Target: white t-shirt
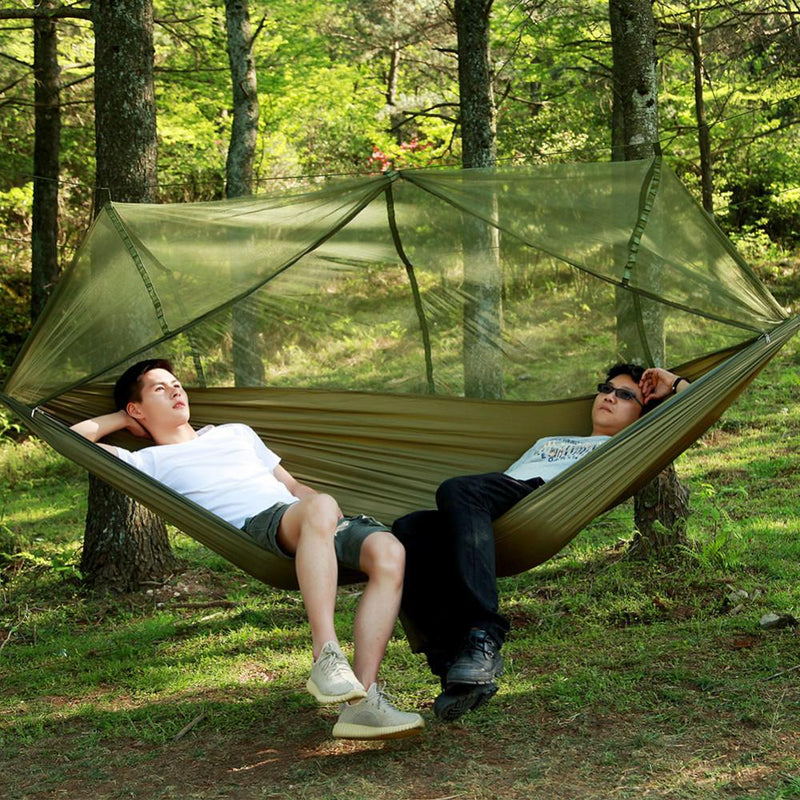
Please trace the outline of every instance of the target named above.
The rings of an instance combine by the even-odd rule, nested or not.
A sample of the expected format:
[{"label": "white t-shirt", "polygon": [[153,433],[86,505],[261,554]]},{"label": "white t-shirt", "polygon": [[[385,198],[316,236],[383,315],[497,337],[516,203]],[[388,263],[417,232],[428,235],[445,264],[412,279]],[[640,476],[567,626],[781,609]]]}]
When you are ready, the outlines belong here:
[{"label": "white t-shirt", "polygon": [[198,431],[198,437],[183,443],[150,446],[134,452],[116,448],[120,458],[239,528],[244,525],[245,520],[277,503],[292,503],[298,500],[273,474],[281,459],[262,442],[251,428],[246,425],[234,423],[217,426],[209,426]]},{"label": "white t-shirt", "polygon": [[538,477],[545,481],[550,480],[589,453],[596,449],[611,437],[605,435],[596,435],[592,436],[554,436],[541,438],[504,472],[517,480],[527,480]]}]

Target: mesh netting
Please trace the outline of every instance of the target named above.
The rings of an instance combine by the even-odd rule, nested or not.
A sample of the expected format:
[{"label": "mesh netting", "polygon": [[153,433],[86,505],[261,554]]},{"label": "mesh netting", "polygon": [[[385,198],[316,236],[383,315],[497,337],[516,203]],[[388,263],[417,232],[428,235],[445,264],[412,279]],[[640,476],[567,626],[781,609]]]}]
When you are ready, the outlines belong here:
[{"label": "mesh netting", "polygon": [[657,161],[458,171],[421,170],[330,182],[281,193],[220,202],[174,205],[113,204],[103,209],[29,340],[5,387],[7,393],[32,406],[88,382],[113,379],[130,362],[151,355],[171,358],[186,386],[265,385],[540,400],[587,394],[606,365],[622,359],[676,366],[713,351],[738,346],[787,316],[679,181]]}]

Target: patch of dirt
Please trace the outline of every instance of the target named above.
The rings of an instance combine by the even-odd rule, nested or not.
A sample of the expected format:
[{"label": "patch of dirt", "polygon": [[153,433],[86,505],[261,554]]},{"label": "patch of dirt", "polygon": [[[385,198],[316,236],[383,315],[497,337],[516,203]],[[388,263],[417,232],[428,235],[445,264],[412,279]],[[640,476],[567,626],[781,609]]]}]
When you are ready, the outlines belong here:
[{"label": "patch of dirt", "polygon": [[333,740],[329,732],[335,711],[288,708],[281,736],[269,735],[256,726],[231,730],[217,730],[214,717],[204,717],[179,740],[156,745],[133,739],[99,740],[90,758],[81,740],[93,733],[75,723],[34,747],[23,750],[2,766],[8,800],[91,800],[122,797],[137,800],[219,798],[250,800],[254,798],[376,798],[438,800],[461,798],[472,800],[579,800],[609,797],[666,798],[697,796],[698,787],[708,799],[763,791],[778,784],[788,762],[800,756],[800,737],[787,719],[782,731],[755,722],[723,720],[724,715],[687,726],[676,721],[645,725],[636,715],[611,715],[580,711],[566,715],[533,707],[534,699],[499,694],[495,710],[468,722],[442,725],[426,714],[428,727],[419,737],[375,743]]}]

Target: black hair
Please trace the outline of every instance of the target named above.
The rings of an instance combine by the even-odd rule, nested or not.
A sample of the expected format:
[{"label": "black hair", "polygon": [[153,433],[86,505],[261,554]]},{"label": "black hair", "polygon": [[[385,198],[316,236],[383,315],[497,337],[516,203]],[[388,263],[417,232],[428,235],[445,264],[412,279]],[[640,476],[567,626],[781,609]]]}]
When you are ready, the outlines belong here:
[{"label": "black hair", "polygon": [[621,375],[628,375],[635,383],[639,383],[645,370],[645,368],[640,365],[632,363],[617,363],[608,370],[606,377],[607,382]]},{"label": "black hair", "polygon": [[[632,363],[618,363],[609,368],[606,377],[606,382],[610,382],[615,377],[622,375],[626,375],[632,379],[635,383],[639,383],[646,369],[646,368],[640,365]],[[643,415],[654,408],[662,402],[662,399],[650,399],[642,408],[641,414]]]},{"label": "black hair", "polygon": [[116,410],[124,410],[130,402],[139,402],[141,398],[141,378],[148,372],[154,369],[164,369],[173,374],[173,368],[171,362],[165,359],[146,359],[138,362],[129,367],[117,380],[114,385],[113,394]]}]

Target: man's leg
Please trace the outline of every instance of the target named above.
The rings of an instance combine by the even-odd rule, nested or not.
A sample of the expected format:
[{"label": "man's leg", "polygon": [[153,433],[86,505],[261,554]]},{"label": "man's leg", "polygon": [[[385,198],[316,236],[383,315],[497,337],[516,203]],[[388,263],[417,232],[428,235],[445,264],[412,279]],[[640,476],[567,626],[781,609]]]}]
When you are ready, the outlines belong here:
[{"label": "man's leg", "polygon": [[405,552],[401,543],[388,531],[378,531],[369,535],[362,543],[359,566],[369,579],[356,612],[354,623],[354,641],[355,647],[354,672],[365,688],[377,681],[378,671],[399,612],[403,583]]},{"label": "man's leg", "polygon": [[420,714],[399,711],[390,701],[377,681],[378,673],[388,641],[393,631],[400,605],[405,561],[405,551],[401,543],[376,520],[364,516],[342,519],[336,539],[336,545],[340,563],[346,566],[359,568],[368,578],[364,593],[356,611],[354,626],[355,660],[355,674],[367,689],[366,698],[343,705],[332,734],[337,738],[382,739],[405,737],[416,734],[425,726]]},{"label": "man's leg", "polygon": [[501,645],[508,630],[508,621],[498,613],[499,606],[496,573],[493,521],[502,515],[539,485],[539,481],[521,482],[500,472],[454,477],[443,482],[437,491],[436,502],[445,526],[445,533],[457,576],[458,603],[463,604],[471,626],[487,630]]},{"label": "man's leg", "polygon": [[392,530],[406,550],[406,564],[401,607],[401,619],[413,652],[425,652],[432,672],[439,677],[444,676],[457,655],[461,645],[461,635],[453,632],[468,627],[470,619],[463,616],[464,608],[456,599],[457,576],[451,554],[451,548],[444,531],[444,521],[436,509],[410,513],[394,521]]},{"label": "man's leg", "polygon": [[465,631],[462,650],[446,675],[447,692],[462,692],[459,687],[474,685],[491,685],[502,672],[502,659],[499,652],[509,628],[508,621],[499,612],[495,559],[494,521],[542,483],[538,480],[522,482],[500,473],[487,473],[480,475],[457,477],[444,482],[437,492],[437,505],[446,523],[446,533],[453,549],[451,554],[458,575],[460,600],[471,618],[469,630]]},{"label": "man's leg", "polygon": [[334,544],[334,535],[338,518],[338,504],[330,495],[318,494],[300,500],[288,507],[281,520],[278,536],[278,542],[284,550],[295,558],[295,569],[311,630],[314,659],[318,657],[323,646],[327,641],[338,642],[333,624],[338,580],[338,568]]},{"label": "man's leg", "polygon": [[319,494],[304,498],[293,504],[283,514],[278,532],[278,543],[285,552],[295,557],[295,569],[311,630],[314,663],[306,687],[320,703],[333,703],[366,696],[366,690],[356,677],[339,645],[334,625],[334,617],[338,579],[338,566],[334,540],[338,519],[338,504],[330,495]]}]

